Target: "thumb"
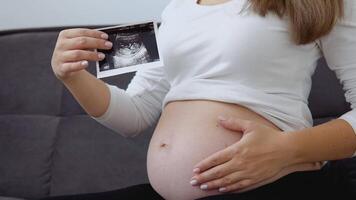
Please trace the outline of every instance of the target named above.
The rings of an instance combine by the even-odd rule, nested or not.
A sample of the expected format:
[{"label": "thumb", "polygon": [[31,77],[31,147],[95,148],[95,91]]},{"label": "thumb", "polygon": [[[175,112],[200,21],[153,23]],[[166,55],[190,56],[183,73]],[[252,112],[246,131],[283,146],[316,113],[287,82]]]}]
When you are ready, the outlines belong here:
[{"label": "thumb", "polygon": [[238,118],[234,118],[230,117],[228,118],[221,116],[218,117],[219,123],[219,124],[223,126],[225,128],[229,130],[235,131],[239,131],[243,132],[247,131],[250,124],[250,121]]}]

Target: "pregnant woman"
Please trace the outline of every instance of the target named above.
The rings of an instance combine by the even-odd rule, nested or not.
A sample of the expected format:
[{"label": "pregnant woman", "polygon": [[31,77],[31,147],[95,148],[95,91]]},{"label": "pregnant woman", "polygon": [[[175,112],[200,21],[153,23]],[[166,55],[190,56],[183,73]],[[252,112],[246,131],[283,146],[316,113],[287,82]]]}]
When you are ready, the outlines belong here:
[{"label": "pregnant woman", "polygon": [[311,85],[311,77],[322,54],[343,85],[347,101],[356,107],[356,2],[352,0],[172,0],[162,13],[162,22],[158,34],[158,41],[165,63],[164,67],[138,70],[126,91],[97,79],[85,70],[89,61],[102,61],[106,55],[88,49],[111,49],[113,44],[107,41],[108,36],[100,31],[84,29],[73,29],[62,31],[59,36],[52,60],[53,71],[71,92],[87,113],[99,122],[126,137],[132,137],[159,120],[150,143],[147,158],[147,167],[150,184],[141,185],[110,192],[78,196],[56,197],[52,199],[199,199],[252,199],[257,196],[269,199],[277,194],[283,195],[291,191],[322,197],[337,191],[337,187],[330,190],[331,179],[325,178],[328,164],[322,161],[352,157],[356,148],[356,110],[351,110],[338,118],[321,125],[312,127],[312,119],[307,100]]}]

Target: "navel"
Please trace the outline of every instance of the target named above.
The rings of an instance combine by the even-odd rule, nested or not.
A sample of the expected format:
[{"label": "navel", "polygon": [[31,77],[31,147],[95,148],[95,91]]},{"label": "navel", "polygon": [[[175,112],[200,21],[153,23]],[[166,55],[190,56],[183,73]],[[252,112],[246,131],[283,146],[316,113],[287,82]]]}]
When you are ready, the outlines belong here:
[{"label": "navel", "polygon": [[162,148],[164,148],[168,146],[166,143],[163,143],[159,146]]}]

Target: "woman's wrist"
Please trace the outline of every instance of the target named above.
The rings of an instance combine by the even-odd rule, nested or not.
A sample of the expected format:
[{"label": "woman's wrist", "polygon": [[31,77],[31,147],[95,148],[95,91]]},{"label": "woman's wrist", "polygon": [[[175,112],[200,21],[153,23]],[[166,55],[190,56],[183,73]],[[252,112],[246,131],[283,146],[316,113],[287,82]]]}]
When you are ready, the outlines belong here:
[{"label": "woman's wrist", "polygon": [[289,133],[284,133],[284,151],[286,152],[287,160],[288,161],[286,165],[291,166],[308,162],[308,161],[303,158],[303,154],[301,150],[301,146],[300,146],[295,138],[297,133],[295,132],[287,132]]},{"label": "woman's wrist", "polygon": [[293,153],[291,158],[293,163],[306,163],[326,161],[333,160],[337,160],[346,158],[351,157],[355,150],[356,144],[356,139],[355,134],[352,128],[346,121],[340,119],[336,119],[319,125],[285,133],[287,137],[286,138],[286,143]]}]

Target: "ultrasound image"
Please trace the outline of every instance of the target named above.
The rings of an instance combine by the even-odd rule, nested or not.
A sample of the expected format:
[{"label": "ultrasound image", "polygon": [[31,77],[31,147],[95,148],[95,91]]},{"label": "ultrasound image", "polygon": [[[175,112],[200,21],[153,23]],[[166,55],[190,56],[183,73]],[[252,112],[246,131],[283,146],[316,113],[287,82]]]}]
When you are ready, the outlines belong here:
[{"label": "ultrasound image", "polygon": [[120,68],[132,66],[146,63],[153,62],[159,60],[158,49],[157,47],[153,23],[148,23],[143,25],[135,25],[128,27],[121,27],[114,29],[106,31],[109,35],[109,39],[113,44],[113,48],[108,51],[102,51],[106,54],[106,58],[100,62],[100,71],[102,71]]}]

